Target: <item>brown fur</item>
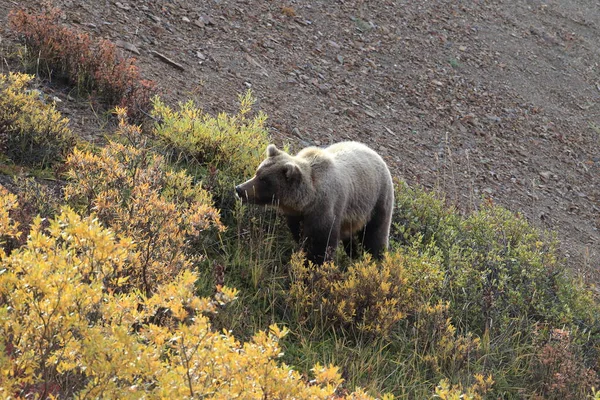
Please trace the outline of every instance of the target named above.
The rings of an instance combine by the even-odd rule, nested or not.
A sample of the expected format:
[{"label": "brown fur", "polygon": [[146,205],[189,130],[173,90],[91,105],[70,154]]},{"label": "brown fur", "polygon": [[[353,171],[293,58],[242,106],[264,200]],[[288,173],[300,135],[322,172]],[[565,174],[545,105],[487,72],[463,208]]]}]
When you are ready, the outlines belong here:
[{"label": "brown fur", "polygon": [[289,226],[296,240],[304,244],[308,259],[316,263],[323,263],[341,239],[347,247],[352,245],[353,234],[358,233],[364,248],[379,258],[387,248],[394,200],[394,193],[391,175],[383,159],[374,151],[361,143],[353,142],[342,142],[323,149],[314,147],[305,148],[295,156],[290,155],[272,145],[267,147],[267,157],[258,168],[255,177],[235,188],[242,201],[278,207],[287,218]]}]

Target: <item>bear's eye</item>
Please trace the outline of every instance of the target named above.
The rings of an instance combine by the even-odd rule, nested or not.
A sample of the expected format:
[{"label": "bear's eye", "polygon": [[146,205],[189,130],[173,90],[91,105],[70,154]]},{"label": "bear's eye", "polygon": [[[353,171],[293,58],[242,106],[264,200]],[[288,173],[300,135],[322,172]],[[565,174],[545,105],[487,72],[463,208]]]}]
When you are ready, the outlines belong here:
[{"label": "bear's eye", "polygon": [[260,183],[262,187],[266,188],[270,186],[271,182],[271,180],[270,178],[265,176],[262,176],[258,178],[259,182]]}]

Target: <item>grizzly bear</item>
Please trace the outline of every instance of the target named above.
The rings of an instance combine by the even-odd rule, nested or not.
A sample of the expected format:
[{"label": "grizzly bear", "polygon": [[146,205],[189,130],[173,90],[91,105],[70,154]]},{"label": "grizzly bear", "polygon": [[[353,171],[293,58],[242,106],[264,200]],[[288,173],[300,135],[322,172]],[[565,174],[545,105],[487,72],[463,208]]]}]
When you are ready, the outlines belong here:
[{"label": "grizzly bear", "polygon": [[349,253],[353,251],[353,235],[357,233],[363,248],[379,259],[387,249],[394,202],[394,190],[391,174],[383,159],[376,152],[365,145],[357,142],[341,142],[325,148],[308,147],[293,156],[271,144],[267,148],[267,157],[259,166],[253,178],[235,187],[237,194],[242,201],[254,204],[275,206],[286,216],[288,225],[295,240],[302,244],[309,260],[318,265],[329,259],[341,239]]}]

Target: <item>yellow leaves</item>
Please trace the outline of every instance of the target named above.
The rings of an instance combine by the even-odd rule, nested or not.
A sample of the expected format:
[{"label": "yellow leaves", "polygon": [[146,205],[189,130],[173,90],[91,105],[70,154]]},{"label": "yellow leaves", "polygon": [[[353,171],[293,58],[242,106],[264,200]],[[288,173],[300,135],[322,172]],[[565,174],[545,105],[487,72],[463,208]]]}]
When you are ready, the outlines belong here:
[{"label": "yellow leaves", "polygon": [[474,377],[475,383],[464,391],[462,385],[451,385],[449,381],[446,379],[441,380],[435,391],[435,398],[439,398],[443,400],[482,400],[487,392],[490,390],[494,383],[491,375],[485,377],[481,374],[475,374]]},{"label": "yellow leaves", "polygon": [[0,184],[0,261],[5,255],[4,250],[2,247],[6,238],[19,238],[22,233],[18,230],[19,224],[10,217],[9,213],[18,207],[17,196],[9,192]]},{"label": "yellow leaves", "polygon": [[[130,277],[127,283],[148,293],[152,292],[158,284],[169,281],[181,271],[189,267],[191,261],[186,255],[189,237],[197,237],[207,230],[214,228],[221,232],[225,229],[220,220],[220,212],[211,205],[210,195],[198,185],[194,185],[190,176],[184,173],[170,170],[162,157],[153,154],[143,147],[126,146],[118,143],[110,143],[97,155],[77,150],[67,160],[69,182],[64,191],[67,199],[76,204],[82,204],[88,212],[94,211],[102,222],[119,234],[136,239],[138,251],[137,262],[130,263],[127,273]],[[124,110],[116,110],[120,116],[119,131],[127,130],[130,137],[140,135],[139,127],[130,126],[122,119]]]},{"label": "yellow leaves", "polygon": [[[237,295],[237,291],[226,287],[219,287],[220,299],[199,298],[194,293],[195,274],[185,269],[169,282],[158,286],[149,297],[135,290],[125,293],[108,290],[104,283],[118,265],[125,271],[139,249],[131,240],[117,237],[92,217],[82,218],[67,208],[49,223],[48,229],[44,231],[39,218],[32,228],[30,238],[26,245],[16,250],[5,260],[6,271],[0,274],[0,295],[5,301],[0,308],[0,360],[11,365],[10,374],[3,367],[0,379],[1,387],[10,390],[29,384],[47,383],[60,385],[66,375],[81,376],[80,387],[62,388],[76,393],[76,397],[105,398],[162,398],[170,396],[178,398],[205,397],[216,399],[244,398],[331,399],[341,379],[337,368],[315,366],[315,380],[309,384],[289,367],[276,361],[282,354],[278,343],[289,331],[273,324],[268,331],[257,332],[251,341],[241,344],[228,332],[214,332],[202,312],[214,310]],[[115,281],[127,284],[127,276],[117,276]]]},{"label": "yellow leaves", "polygon": [[3,143],[4,153],[15,162],[38,166],[45,166],[63,157],[73,146],[73,136],[68,127],[68,119],[62,117],[52,104],[41,100],[42,92],[35,90],[27,91],[27,85],[34,78],[30,75],[16,73],[0,74],[0,126],[4,127]]},{"label": "yellow leaves", "polygon": [[379,263],[372,261],[368,255],[363,259],[352,264],[344,272],[334,263],[327,263],[321,266],[306,267],[302,258],[294,255],[291,262],[294,278],[290,293],[298,311],[306,314],[306,310],[314,310],[313,316],[317,321],[324,320],[337,326],[358,328],[361,332],[381,336],[387,336],[398,322],[420,309],[422,305],[427,303],[436,290],[442,286],[443,273],[438,260],[432,257],[421,255],[416,251],[410,250],[390,253]]},{"label": "yellow leaves", "polygon": [[491,375],[489,375],[486,377],[482,374],[475,374],[474,376],[475,382],[472,387],[474,391],[475,390],[481,393],[484,393],[491,389],[491,388],[495,382],[494,381]]},{"label": "yellow leaves", "polygon": [[289,333],[289,328],[288,330],[285,326],[282,330],[275,324],[273,324],[269,326],[269,334],[277,340],[281,340],[284,337]]},{"label": "yellow leaves", "polygon": [[320,384],[330,384],[334,386],[339,386],[343,381],[339,372],[339,367],[335,367],[332,363],[327,367],[321,366],[318,362],[311,370],[313,373],[315,378],[314,379],[315,383]]}]

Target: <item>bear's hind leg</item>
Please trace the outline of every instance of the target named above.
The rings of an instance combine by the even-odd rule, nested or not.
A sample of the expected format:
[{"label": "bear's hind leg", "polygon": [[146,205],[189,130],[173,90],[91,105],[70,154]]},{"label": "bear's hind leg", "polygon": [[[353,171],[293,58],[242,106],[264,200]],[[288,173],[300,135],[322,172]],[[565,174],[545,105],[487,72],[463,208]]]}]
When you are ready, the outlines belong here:
[{"label": "bear's hind leg", "polygon": [[372,217],[360,234],[364,249],[366,251],[373,255],[374,258],[381,259],[388,248],[389,233],[391,220],[391,212],[385,207],[375,207]]}]

